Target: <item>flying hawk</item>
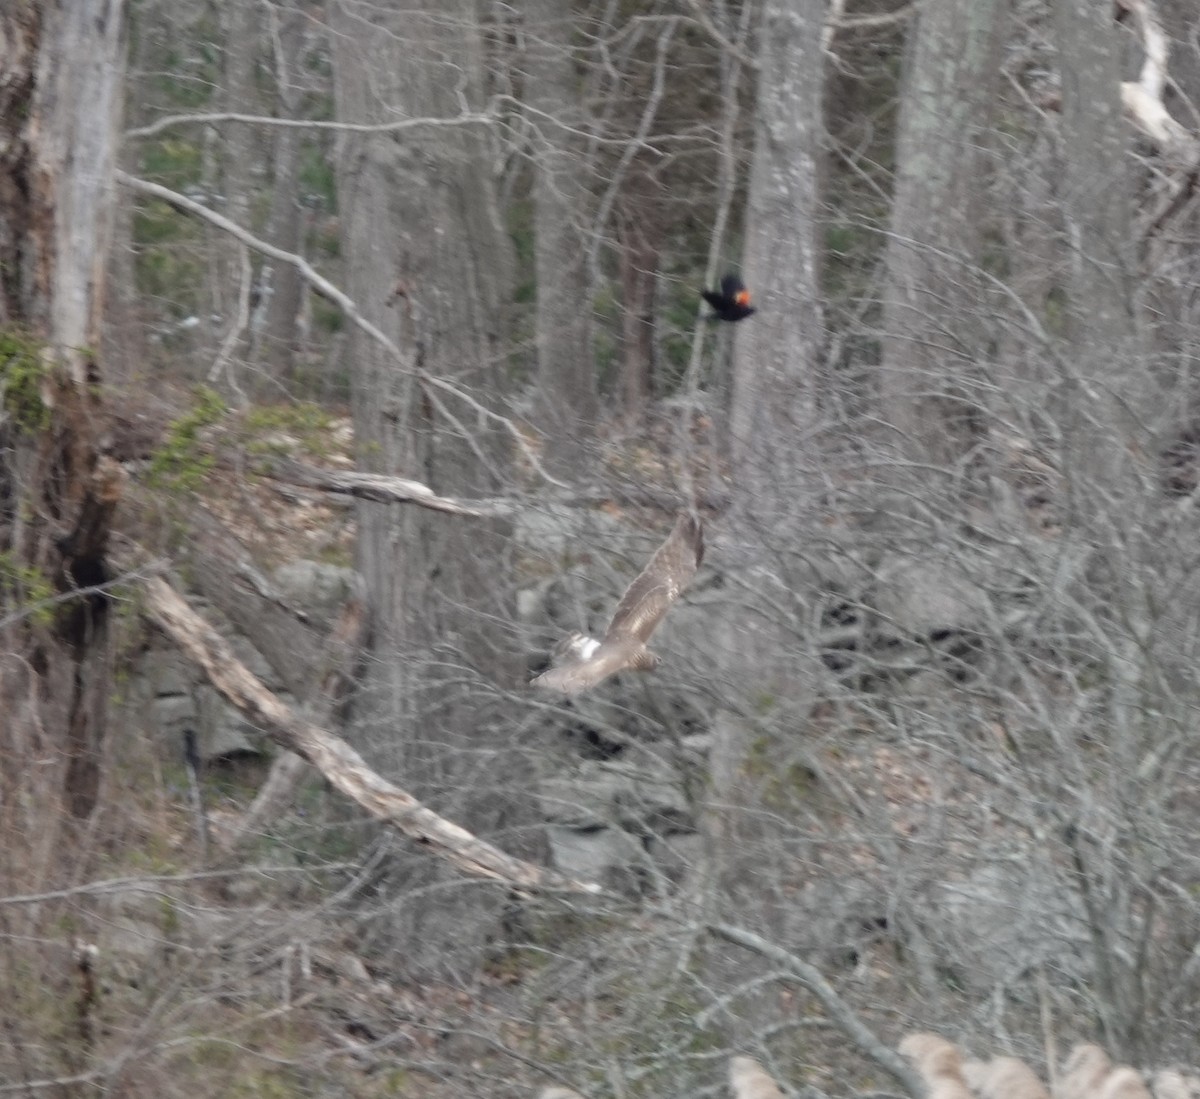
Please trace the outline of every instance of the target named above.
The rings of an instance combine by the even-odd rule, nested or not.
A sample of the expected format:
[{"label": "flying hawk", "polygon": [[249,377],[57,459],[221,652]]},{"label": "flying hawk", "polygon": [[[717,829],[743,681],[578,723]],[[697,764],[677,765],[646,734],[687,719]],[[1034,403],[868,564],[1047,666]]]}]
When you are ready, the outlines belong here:
[{"label": "flying hawk", "polygon": [[643,671],[654,670],[660,659],[649,650],[646,643],[671,606],[691,581],[703,558],[703,531],[701,522],[687,513],[681,513],[672,531],[645,568],[629,586],[619,603],[602,641],[577,633],[569,635],[556,648],[551,669],[532,680],[533,686],[555,690],[571,695],[590,689],[608,677],[627,668]]}]

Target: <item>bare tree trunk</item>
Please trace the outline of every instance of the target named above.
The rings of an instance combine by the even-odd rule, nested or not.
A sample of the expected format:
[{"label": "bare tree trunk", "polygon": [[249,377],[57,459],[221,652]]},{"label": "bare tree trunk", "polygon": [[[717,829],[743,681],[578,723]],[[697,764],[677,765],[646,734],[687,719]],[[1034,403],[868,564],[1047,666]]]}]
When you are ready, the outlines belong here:
[{"label": "bare tree trunk", "polygon": [[1128,472],[1129,447],[1140,419],[1137,410],[1147,402],[1151,377],[1144,369],[1133,299],[1135,268],[1132,240],[1133,181],[1127,163],[1127,140],[1120,95],[1119,30],[1109,9],[1071,0],[1055,5],[1063,90],[1063,203],[1070,259],[1067,357],[1075,376],[1067,379],[1071,394],[1066,413],[1073,422],[1072,435],[1080,461],[1098,483],[1115,488]]},{"label": "bare tree trunk", "polygon": [[981,136],[993,98],[1003,3],[998,0],[930,0],[920,6],[910,38],[896,152],[897,174],[887,258],[888,279],[884,310],[885,338],[880,389],[892,438],[888,450],[909,460],[951,467],[968,448],[977,431],[978,393],[972,383],[978,322],[976,273],[983,225]]},{"label": "bare tree trunk", "polygon": [[652,380],[655,362],[655,293],[661,257],[663,233],[654,193],[657,186],[644,170],[635,166],[631,170],[618,209],[618,241],[622,296],[622,345],[621,386],[625,414],[632,422],[641,418],[652,395]]},{"label": "bare tree trunk", "polygon": [[[1104,695],[1108,707],[1101,736],[1115,768],[1133,775],[1159,739],[1144,720],[1153,683],[1163,672],[1150,644],[1163,611],[1175,598],[1173,582],[1144,566],[1161,555],[1155,472],[1146,462],[1147,414],[1155,408],[1156,381],[1141,334],[1134,297],[1133,190],[1121,104],[1119,31],[1108,8],[1067,0],[1054,8],[1062,75],[1062,193],[1068,252],[1066,337],[1058,346],[1059,417],[1063,429],[1062,464],[1073,500],[1064,536],[1089,563],[1081,600],[1100,628],[1098,657],[1106,666]],[[1136,911],[1124,879],[1112,880],[1105,860],[1081,839],[1074,844],[1076,883],[1087,908],[1105,1041],[1119,1056],[1135,1056],[1145,1039],[1140,960],[1131,959],[1121,945],[1136,933]]]},{"label": "bare tree trunk", "polygon": [[757,290],[758,313],[737,327],[730,421],[733,472],[754,538],[792,536],[799,520],[795,501],[812,485],[816,444],[818,358],[824,335],[819,293],[817,241],[819,136],[821,124],[821,55],[819,45],[823,6],[813,1],[794,5],[776,0],[765,5],[761,30],[761,60],[757,130],[748,204],[745,269],[748,283]]},{"label": "bare tree trunk", "polygon": [[[748,284],[758,288],[758,313],[737,325],[730,416],[731,459],[737,494],[728,531],[731,561],[755,597],[731,601],[722,635],[728,648],[718,656],[734,704],[717,715],[711,764],[714,804],[735,805],[751,728],[744,715],[753,711],[792,725],[805,719],[814,697],[815,671],[810,660],[796,656],[813,650],[789,637],[778,613],[780,592],[804,587],[796,575],[800,546],[815,522],[819,462],[817,369],[823,334],[817,259],[818,159],[821,137],[822,32],[825,6],[818,0],[767,0],[762,17],[757,129],[748,198],[745,270]],[[710,881],[750,864],[739,853],[723,809],[708,815]]]},{"label": "bare tree trunk", "polygon": [[562,5],[554,0],[538,0],[524,5],[528,64],[525,95],[535,133],[535,256],[537,287],[536,330],[539,400],[538,426],[547,434],[546,457],[551,469],[566,478],[582,472],[589,460],[598,407],[592,337],[592,294],[587,265],[588,243],[585,232],[592,219],[585,175],[584,119],[571,43],[572,23]]},{"label": "bare tree trunk", "polygon": [[[292,380],[295,374],[295,360],[299,351],[298,322],[302,299],[302,279],[294,266],[277,262],[263,268],[263,291],[268,294],[260,339],[264,366],[274,378]],[[299,189],[301,139],[298,130],[285,126],[274,136],[271,204],[267,220],[266,237],[284,250],[295,253],[301,251],[303,223]],[[272,18],[277,20],[274,37],[277,44],[276,69],[276,93],[279,115],[289,118],[299,117],[300,93],[295,82],[307,25],[306,14],[298,10],[272,12]]]},{"label": "bare tree trunk", "polygon": [[[123,73],[122,0],[107,0],[95,5],[46,6],[22,3],[0,15],[0,70],[7,74],[0,96],[0,271],[0,338],[6,342],[3,370],[7,393],[0,419],[0,553],[26,586],[25,597],[90,588],[109,579],[105,558],[112,515],[124,484],[120,466],[100,453],[103,423],[98,349],[113,209],[113,172]],[[22,606],[19,590],[0,629],[0,722],[13,752],[4,774],[35,785],[20,799],[0,798],[8,807],[25,798],[41,816],[26,833],[53,844],[57,815],[52,799],[60,796],[75,817],[87,817],[96,805],[109,690],[108,597],[100,592],[72,597],[49,608]],[[25,751],[36,753],[39,768],[20,765]]]},{"label": "bare tree trunk", "polygon": [[[220,318],[221,334],[217,362],[223,364],[235,393],[262,391],[261,378],[246,373],[250,340],[249,321],[260,264],[241,244],[217,233],[213,233],[213,279],[214,311]],[[254,203],[257,189],[265,178],[265,163],[260,136],[255,127],[235,122],[222,130],[216,152],[221,186],[231,220],[248,229],[255,230]],[[224,78],[220,93],[226,110],[258,115],[262,109],[255,73],[261,23],[257,4],[232,3],[225,9]]]},{"label": "bare tree trunk", "polygon": [[[506,464],[494,428],[470,404],[418,380],[428,374],[451,380],[485,405],[497,402],[504,374],[503,316],[511,291],[511,260],[492,185],[488,136],[476,126],[433,126],[400,134],[347,138],[339,156],[341,205],[352,294],[361,310],[387,328],[410,357],[398,364],[354,335],[354,414],[361,466],[420,478],[438,492],[491,494],[504,484]],[[515,617],[505,570],[506,525],[498,520],[472,524],[414,509],[397,516],[388,507],[360,504],[360,563],[374,620],[372,674],[365,701],[376,713],[362,728],[363,749],[385,766],[399,768],[412,786],[444,812],[486,837],[509,827],[528,812],[506,704],[493,685],[514,683],[518,664],[506,630]],[[332,7],[338,116],[353,123],[408,118],[451,119],[478,102],[484,73],[473,0],[414,7],[379,24],[379,9],[345,0]],[[455,890],[429,888],[376,928],[409,969],[444,966],[480,950],[504,898],[478,889],[463,899]],[[407,890],[430,884],[433,868],[417,857],[395,872]]]}]

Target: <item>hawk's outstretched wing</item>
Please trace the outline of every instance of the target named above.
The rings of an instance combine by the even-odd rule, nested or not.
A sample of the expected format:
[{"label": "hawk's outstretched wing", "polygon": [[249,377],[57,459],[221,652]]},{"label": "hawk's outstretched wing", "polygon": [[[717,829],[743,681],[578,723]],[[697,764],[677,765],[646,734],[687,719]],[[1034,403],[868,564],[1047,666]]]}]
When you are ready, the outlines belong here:
[{"label": "hawk's outstretched wing", "polygon": [[632,637],[644,644],[659,624],[669,608],[691,581],[703,559],[703,534],[701,522],[689,514],[681,513],[670,535],[658,549],[647,566],[631,584],[619,603],[605,637],[605,643],[621,637]]},{"label": "hawk's outstretched wing", "polygon": [[532,680],[534,686],[575,694],[591,688],[604,679],[626,668],[649,670],[657,664],[657,658],[647,650],[645,644],[672,604],[691,581],[703,558],[703,535],[701,522],[686,513],[681,513],[671,533],[643,570],[624,593],[602,642],[572,634],[555,650],[556,666]]},{"label": "hawk's outstretched wing", "polygon": [[632,662],[630,645],[615,645],[602,644],[593,656],[580,660],[575,660],[550,669],[532,680],[532,686],[559,691],[568,695],[578,694],[593,687],[606,678],[628,667]]}]

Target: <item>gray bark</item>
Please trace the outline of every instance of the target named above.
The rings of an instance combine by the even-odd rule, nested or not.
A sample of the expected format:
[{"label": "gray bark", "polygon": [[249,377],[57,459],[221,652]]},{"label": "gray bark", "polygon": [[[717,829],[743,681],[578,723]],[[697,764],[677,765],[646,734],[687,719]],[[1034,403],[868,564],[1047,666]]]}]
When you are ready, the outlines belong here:
[{"label": "gray bark", "polygon": [[[225,363],[235,388],[241,390],[250,379],[242,377],[249,344],[249,307],[257,271],[242,246],[224,236],[213,235],[213,311],[221,317],[222,337],[217,360]],[[261,101],[255,77],[260,25],[258,5],[240,2],[229,5],[226,14],[223,81],[220,97],[230,110],[254,115],[261,113]],[[230,219],[248,229],[254,229],[254,199],[265,174],[261,138],[255,127],[236,123],[223,128],[218,156],[222,189]]]},{"label": "gray bark", "polygon": [[651,397],[655,358],[656,287],[664,235],[663,220],[657,201],[658,185],[636,159],[625,184],[617,215],[620,281],[622,289],[622,344],[621,385],[625,416],[634,422],[642,416]]},{"label": "gray bark", "polygon": [[1065,0],[1054,8],[1061,60],[1063,143],[1062,200],[1069,254],[1067,336],[1062,358],[1069,395],[1065,411],[1075,454],[1099,485],[1115,489],[1128,474],[1129,445],[1135,442],[1140,408],[1149,404],[1151,378],[1144,366],[1133,300],[1135,276],[1132,242],[1133,182],[1127,159],[1127,136],[1120,99],[1119,31],[1109,10],[1073,0]]},{"label": "gray bark", "polygon": [[[1137,277],[1132,234],[1133,186],[1120,94],[1119,31],[1108,10],[1068,0],[1055,7],[1062,85],[1062,201],[1068,251],[1066,332],[1057,346],[1063,438],[1062,463],[1074,503],[1065,534],[1089,563],[1080,601],[1097,623],[1100,656],[1106,668],[1104,734],[1116,772],[1130,775],[1158,741],[1157,731],[1147,727],[1146,715],[1165,661],[1152,653],[1152,641],[1177,590],[1167,578],[1176,554],[1164,550],[1153,471],[1146,466],[1147,414],[1155,411],[1155,380],[1141,335],[1134,295]],[[1107,1044],[1119,1055],[1135,1056],[1145,1040],[1142,967],[1117,945],[1134,929],[1123,881],[1110,887],[1081,843],[1074,851],[1079,891],[1088,911],[1101,1003],[1100,1014]],[[1149,798],[1140,795],[1138,815],[1149,817]]]},{"label": "gray bark", "polygon": [[[269,298],[265,306],[261,338],[262,357],[269,372],[276,377],[293,378],[298,344],[298,320],[301,308],[303,283],[299,273],[291,264],[275,263],[268,270],[264,264],[263,287]],[[302,217],[299,190],[301,135],[289,126],[278,130],[274,138],[272,195],[265,236],[286,251],[296,253],[301,247]],[[275,37],[279,54],[276,58],[278,114],[286,118],[300,117],[301,97],[295,70],[300,63],[307,21],[302,11],[285,11],[279,14]]]},{"label": "gray bark", "polygon": [[[42,360],[47,373],[36,385],[47,405],[5,403],[0,415],[0,553],[62,592],[99,583],[107,577],[105,558],[112,515],[124,485],[121,467],[99,453],[103,421],[98,353],[113,210],[113,178],[123,74],[123,6],[120,0],[92,5],[15,5],[0,16],[0,70],[6,74],[0,98],[0,299],[0,325],[27,334],[27,369]],[[46,866],[63,818],[54,801],[60,798],[75,817],[89,817],[97,802],[110,682],[107,598],[67,599],[55,608],[52,629],[16,612],[0,632],[0,706],[11,752],[3,803],[36,812],[31,820],[8,823],[38,840],[27,867]],[[55,759],[53,767],[22,766],[25,750]],[[57,738],[51,751],[40,741],[44,735]]]},{"label": "gray bark", "polygon": [[572,23],[562,5],[554,0],[536,0],[523,7],[527,45],[526,97],[534,129],[536,309],[538,428],[546,434],[546,460],[557,475],[569,477],[581,473],[592,454],[592,440],[598,408],[592,337],[592,294],[587,265],[588,243],[585,230],[591,221],[590,200],[586,185],[584,118],[571,43]]},{"label": "gray bark", "polygon": [[775,531],[782,537],[795,527],[796,499],[812,481],[816,442],[818,357],[823,337],[817,260],[818,162],[821,120],[821,55],[819,41],[824,6],[814,0],[793,4],[776,1],[765,5],[761,33],[758,117],[747,214],[746,280],[754,292],[758,313],[737,327],[730,419],[731,457],[743,507],[754,523],[753,538]]},{"label": "gray bark", "polygon": [[890,236],[888,242],[881,390],[882,406],[892,435],[888,450],[908,461],[950,466],[964,454],[978,431],[979,392],[972,383],[977,364],[979,282],[975,274],[984,225],[982,138],[997,76],[1002,0],[930,0],[919,7],[910,39],[896,150],[897,171]]},{"label": "gray bark", "polygon": [[[511,287],[511,258],[495,202],[488,135],[481,128],[460,126],[347,138],[339,154],[339,192],[351,295],[363,313],[376,319],[404,352],[401,362],[354,334],[351,341],[355,367],[353,407],[360,468],[418,478],[440,494],[491,495],[504,483],[504,461],[491,424],[452,394],[419,381],[427,375],[449,380],[490,405],[503,390],[503,318]],[[504,567],[507,526],[500,520],[471,523],[412,508],[401,513],[364,500],[360,505],[359,563],[374,619],[372,670],[364,701],[376,715],[359,729],[364,750],[384,767],[402,768],[407,782],[440,809],[485,837],[508,829],[521,818],[519,760],[508,742],[512,725],[494,683],[514,684],[518,665],[506,631],[515,616]],[[345,0],[332,6],[337,110],[343,121],[365,122],[407,118],[449,118],[479,106],[483,72],[475,6],[470,0],[413,8],[381,22],[378,8]],[[398,950],[398,963],[413,971],[455,965],[480,950],[504,902],[497,892],[435,889],[425,859],[395,870],[407,890],[429,885],[373,931]]]},{"label": "gray bark", "polygon": [[[821,136],[822,31],[825,5],[818,0],[769,0],[764,9],[760,34],[758,114],[747,210],[745,280],[756,293],[757,313],[736,325],[730,419],[730,450],[736,493],[726,530],[728,561],[737,571],[738,597],[730,600],[715,640],[729,706],[716,720],[711,780],[716,804],[738,804],[744,755],[752,738],[771,729],[770,721],[803,721],[814,698],[815,670],[790,631],[787,609],[778,602],[784,591],[802,592],[807,579],[797,574],[797,546],[803,545],[815,520],[815,490],[820,472],[818,426],[818,359],[823,338],[817,256],[818,158]],[[726,858],[731,875],[747,863],[733,833],[738,824],[717,810],[706,821],[714,882]],[[763,716],[762,723],[745,718],[751,711]]]}]

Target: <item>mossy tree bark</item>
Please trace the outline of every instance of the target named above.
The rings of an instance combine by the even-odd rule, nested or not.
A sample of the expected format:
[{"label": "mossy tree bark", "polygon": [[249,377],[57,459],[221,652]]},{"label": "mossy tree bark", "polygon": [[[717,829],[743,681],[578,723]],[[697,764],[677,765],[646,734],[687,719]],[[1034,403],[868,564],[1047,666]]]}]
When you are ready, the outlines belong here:
[{"label": "mossy tree bark", "polygon": [[96,806],[109,688],[108,597],[95,589],[109,578],[105,558],[113,512],[121,493],[123,471],[104,452],[103,387],[98,352],[113,208],[113,172],[123,75],[123,0],[48,5],[24,1],[0,12],[0,305],[0,334],[5,350],[0,362],[0,584],[0,727],[5,739],[5,790],[0,802],[29,819],[3,822],[26,830],[47,858],[56,839],[59,804],[81,819]]}]

